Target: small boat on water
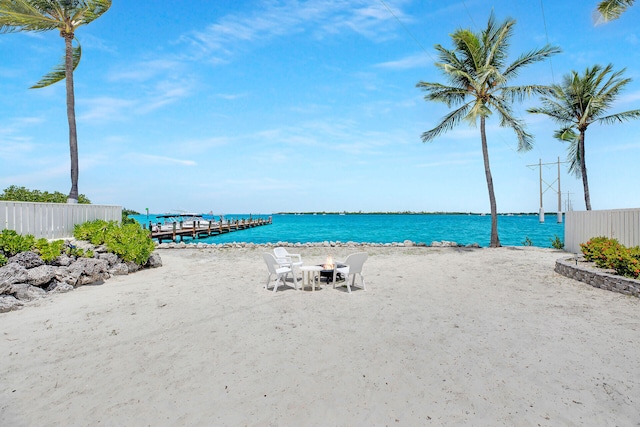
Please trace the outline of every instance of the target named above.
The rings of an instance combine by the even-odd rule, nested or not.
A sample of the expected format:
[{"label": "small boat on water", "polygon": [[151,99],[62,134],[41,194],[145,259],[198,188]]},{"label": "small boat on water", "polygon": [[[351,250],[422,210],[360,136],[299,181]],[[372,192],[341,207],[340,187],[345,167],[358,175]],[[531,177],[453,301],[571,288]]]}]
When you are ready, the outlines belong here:
[{"label": "small boat on water", "polygon": [[[202,225],[206,224],[210,221],[201,214],[193,213],[183,213],[181,214],[172,214],[158,215],[156,216],[158,221],[155,225],[156,230],[161,231],[168,231],[172,230],[175,224],[177,229],[185,229],[194,228],[199,223]],[[216,224],[218,222],[212,221]]]}]

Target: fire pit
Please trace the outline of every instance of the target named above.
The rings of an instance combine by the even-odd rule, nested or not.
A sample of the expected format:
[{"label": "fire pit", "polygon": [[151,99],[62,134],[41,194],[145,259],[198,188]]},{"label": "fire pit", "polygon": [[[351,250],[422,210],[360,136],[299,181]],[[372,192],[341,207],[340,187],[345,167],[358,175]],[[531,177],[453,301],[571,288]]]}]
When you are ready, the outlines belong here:
[{"label": "fire pit", "polygon": [[[331,256],[328,256],[324,264],[319,265],[323,268],[320,272],[320,279],[325,278],[327,283],[333,281],[334,269],[337,268],[343,268],[347,266],[345,264],[335,263],[334,262]],[[343,279],[343,275],[341,273],[337,273],[336,280],[340,279],[341,280]]]}]

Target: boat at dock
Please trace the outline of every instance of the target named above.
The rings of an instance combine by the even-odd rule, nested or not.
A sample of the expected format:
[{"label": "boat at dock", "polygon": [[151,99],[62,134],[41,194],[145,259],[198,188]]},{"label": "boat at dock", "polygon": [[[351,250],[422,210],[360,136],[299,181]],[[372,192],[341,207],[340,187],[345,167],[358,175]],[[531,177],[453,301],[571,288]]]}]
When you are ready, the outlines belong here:
[{"label": "boat at dock", "polygon": [[228,220],[221,216],[219,221],[206,219],[202,214],[183,213],[181,214],[174,214],[156,215],[156,224],[149,222],[149,228],[151,232],[151,237],[160,243],[164,240],[170,240],[175,242],[178,237],[181,241],[185,237],[195,239],[223,234],[272,223],[272,217],[264,218],[255,218],[251,217],[242,219]]},{"label": "boat at dock", "polygon": [[179,214],[172,214],[156,215],[156,223],[150,225],[152,230],[165,231],[173,231],[174,225],[181,229],[192,228],[196,227],[201,223],[205,223],[209,221],[202,214],[192,213],[183,213]]}]

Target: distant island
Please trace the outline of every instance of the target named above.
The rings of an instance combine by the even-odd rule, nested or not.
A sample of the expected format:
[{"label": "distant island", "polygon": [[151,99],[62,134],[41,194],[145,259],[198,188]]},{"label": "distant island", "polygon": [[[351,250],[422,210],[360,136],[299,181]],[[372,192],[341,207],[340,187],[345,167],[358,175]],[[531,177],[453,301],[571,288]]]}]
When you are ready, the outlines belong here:
[{"label": "distant island", "polygon": [[[464,212],[418,212],[412,211],[390,212],[365,212],[361,211],[355,212],[349,212],[345,211],[341,212],[334,212],[320,211],[316,212],[310,211],[312,212],[274,212],[273,215],[471,215],[484,216],[491,215],[488,213]],[[532,215],[539,216],[537,212],[509,212],[505,213],[500,213],[497,215],[506,216],[527,216]],[[556,216],[558,212],[546,212],[544,216]]]}]

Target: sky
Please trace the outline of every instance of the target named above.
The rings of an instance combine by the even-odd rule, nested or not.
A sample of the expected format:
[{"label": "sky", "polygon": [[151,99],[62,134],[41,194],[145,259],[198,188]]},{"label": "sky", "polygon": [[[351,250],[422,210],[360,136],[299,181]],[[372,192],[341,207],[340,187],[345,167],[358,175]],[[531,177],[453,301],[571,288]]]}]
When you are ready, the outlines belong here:
[{"label": "sky", "polygon": [[[548,44],[562,48],[562,53],[523,69],[513,84],[559,84],[566,73],[609,63],[632,79],[610,113],[640,108],[640,4],[631,8],[618,20],[594,26],[595,0],[534,1],[320,0],[192,0],[114,1],[107,14],[75,32],[84,52],[74,76],[79,154],[79,191],[95,204],[118,205],[144,213],[195,212],[221,214],[325,211],[330,212],[490,212],[479,129],[465,122],[427,144],[419,138],[451,110],[445,104],[425,101],[418,81],[448,83],[437,67],[436,43],[452,49],[450,34],[462,28],[481,31],[493,10],[499,23],[508,18],[517,20],[510,47],[510,59]],[[43,89],[28,89],[60,62],[65,48],[58,32],[0,34],[0,190],[12,185],[67,194],[71,186],[67,116],[64,81]],[[499,212],[539,212],[540,171],[537,165],[541,161],[545,212],[557,212],[558,161],[565,162],[568,147],[552,137],[556,124],[543,116],[525,112],[540,101],[533,98],[513,107],[536,140],[533,150],[518,153],[516,135],[492,117],[487,120],[489,155]],[[608,126],[591,125],[586,134],[586,160],[593,209],[640,208],[640,120]],[[560,175],[562,209],[585,210],[582,181],[569,173],[563,162]]]}]

